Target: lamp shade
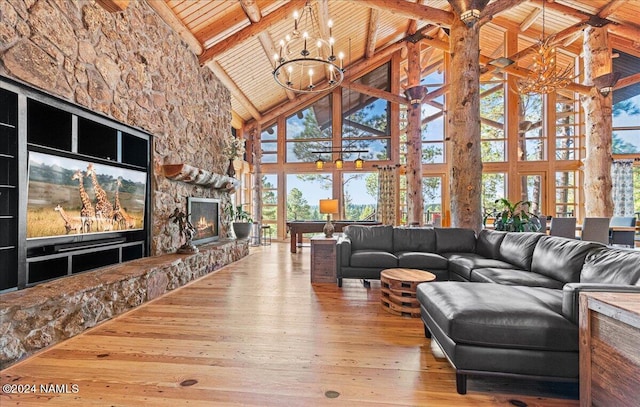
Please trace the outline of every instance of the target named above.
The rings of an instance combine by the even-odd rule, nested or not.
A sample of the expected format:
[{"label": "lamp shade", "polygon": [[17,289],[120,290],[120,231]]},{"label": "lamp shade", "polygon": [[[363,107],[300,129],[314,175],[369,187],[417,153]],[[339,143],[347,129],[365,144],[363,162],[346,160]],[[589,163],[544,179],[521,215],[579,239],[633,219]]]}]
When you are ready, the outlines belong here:
[{"label": "lamp shade", "polygon": [[342,169],[344,161],[343,162],[342,158],[339,158],[334,161],[335,167],[337,169]]},{"label": "lamp shade", "polygon": [[324,167],[324,161],[321,159],[319,159],[315,161],[315,166],[317,170],[322,170]]},{"label": "lamp shade", "polygon": [[320,213],[325,214],[333,214],[338,213],[338,200],[336,199],[321,199],[319,203],[319,209]]}]

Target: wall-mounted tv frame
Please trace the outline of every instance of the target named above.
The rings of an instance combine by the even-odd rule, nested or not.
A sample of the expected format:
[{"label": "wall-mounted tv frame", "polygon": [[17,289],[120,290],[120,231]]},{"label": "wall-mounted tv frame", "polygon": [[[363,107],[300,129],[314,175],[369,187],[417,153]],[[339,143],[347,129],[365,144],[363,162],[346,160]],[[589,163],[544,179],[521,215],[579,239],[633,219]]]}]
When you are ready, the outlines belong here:
[{"label": "wall-mounted tv frame", "polygon": [[189,216],[189,220],[196,230],[196,233],[192,240],[192,244],[199,245],[219,240],[220,226],[220,220],[221,200],[213,198],[208,198],[188,197],[187,202],[187,212]]},{"label": "wall-mounted tv frame", "polygon": [[59,248],[61,243],[70,246],[103,239],[111,239],[118,236],[145,234],[147,215],[148,173],[124,164],[55,150],[37,148],[28,150],[27,218],[26,234],[28,247],[48,245]]}]

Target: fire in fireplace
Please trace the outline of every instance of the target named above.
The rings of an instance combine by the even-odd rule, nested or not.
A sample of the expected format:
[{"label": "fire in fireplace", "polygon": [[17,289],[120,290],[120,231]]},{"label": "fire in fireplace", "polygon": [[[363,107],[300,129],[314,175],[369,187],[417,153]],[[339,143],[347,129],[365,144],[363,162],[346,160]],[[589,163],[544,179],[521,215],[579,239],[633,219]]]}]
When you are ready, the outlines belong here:
[{"label": "fire in fireplace", "polygon": [[219,240],[219,222],[221,201],[219,199],[188,197],[188,208],[189,220],[196,230],[196,234],[192,240],[193,244],[197,245]]}]

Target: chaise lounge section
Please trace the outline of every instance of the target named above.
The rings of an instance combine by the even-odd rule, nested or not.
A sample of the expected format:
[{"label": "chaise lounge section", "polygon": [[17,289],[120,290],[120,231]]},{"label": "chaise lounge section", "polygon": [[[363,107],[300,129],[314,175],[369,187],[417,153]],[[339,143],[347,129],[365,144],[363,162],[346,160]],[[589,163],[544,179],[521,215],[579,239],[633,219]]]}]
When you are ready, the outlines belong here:
[{"label": "chaise lounge section", "polygon": [[[416,289],[426,336],[435,339],[456,371],[457,392],[466,394],[466,380],[468,375],[498,375],[562,381],[577,381],[579,376],[578,330],[577,321],[578,293],[584,291],[612,291],[640,293],[640,252],[621,249],[610,249],[598,244],[551,236],[532,237],[518,234],[523,244],[523,261],[527,258],[529,242],[537,240],[531,256],[530,268],[517,269],[485,267],[482,261],[475,261],[478,268],[468,267],[471,259],[479,259],[475,256],[450,258],[451,271],[464,264],[472,282],[456,281],[422,284]],[[503,237],[502,244],[510,244],[512,232]]]}]

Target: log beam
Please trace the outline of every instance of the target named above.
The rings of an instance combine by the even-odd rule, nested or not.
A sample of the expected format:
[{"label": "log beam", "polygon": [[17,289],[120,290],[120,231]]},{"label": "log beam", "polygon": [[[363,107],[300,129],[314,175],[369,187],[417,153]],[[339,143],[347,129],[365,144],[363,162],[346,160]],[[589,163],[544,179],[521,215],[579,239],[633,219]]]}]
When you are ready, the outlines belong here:
[{"label": "log beam", "polygon": [[375,53],[375,48],[377,40],[377,31],[379,19],[379,10],[375,9],[371,9],[370,14],[367,34],[366,39],[365,58],[370,59]]},{"label": "log beam", "polygon": [[356,3],[370,8],[385,11],[409,19],[413,19],[435,23],[449,27],[454,19],[453,13],[444,10],[415,3],[408,2],[405,0],[358,0]]},{"label": "log beam", "polygon": [[119,12],[126,10],[131,0],[96,0],[97,4],[110,13],[114,13]]},{"label": "log beam", "polygon": [[200,55],[199,60],[203,65],[214,59],[222,53],[242,43],[247,40],[256,36],[261,32],[267,30],[275,24],[288,17],[292,12],[300,7],[299,2],[290,2],[272,12],[263,18],[258,22],[247,27],[220,41],[213,46],[207,49]]},{"label": "log beam", "polygon": [[408,104],[408,101],[404,98],[398,95],[376,88],[366,85],[350,80],[343,86],[349,87],[349,89],[356,91],[363,94],[386,100],[393,103]]},{"label": "log beam", "polygon": [[[581,99],[585,113],[586,146],[584,164],[584,179],[585,217],[612,217],[613,210],[611,166],[612,160],[612,96],[604,96],[593,86],[590,93]],[[594,78],[611,72],[612,67],[611,50],[608,40],[607,28],[588,27],[585,31],[584,46],[585,44],[584,60],[585,82],[591,86]]]},{"label": "log beam", "polygon": [[189,48],[195,55],[199,55],[203,53],[203,47],[201,43],[175,14],[169,7],[165,1],[148,1],[147,3],[170,28],[179,35],[182,40],[187,44]]}]

